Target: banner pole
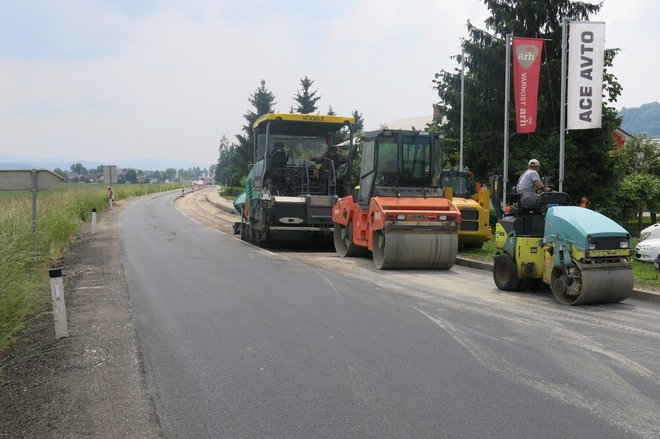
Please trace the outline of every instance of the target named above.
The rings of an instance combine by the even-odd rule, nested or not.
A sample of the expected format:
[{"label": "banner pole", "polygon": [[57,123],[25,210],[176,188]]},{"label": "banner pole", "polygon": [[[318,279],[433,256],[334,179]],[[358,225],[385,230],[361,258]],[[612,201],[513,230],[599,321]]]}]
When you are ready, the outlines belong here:
[{"label": "banner pole", "polygon": [[559,173],[558,188],[560,192],[563,192],[564,171],[565,151],[566,118],[566,103],[567,63],[567,25],[568,21],[565,17],[562,21],[562,46],[561,71],[560,122],[560,133],[559,156]]},{"label": "banner pole", "polygon": [[508,174],[509,124],[509,111],[510,89],[510,47],[513,34],[506,34],[505,45],[506,60],[505,63],[505,88],[504,111],[504,149],[503,172],[503,208],[506,208],[506,193],[508,189]]},{"label": "banner pole", "polygon": [[464,140],[463,136],[464,128],[464,64],[465,53],[462,49],[461,58],[461,98],[460,123],[460,151],[459,170],[463,170],[463,162]]}]

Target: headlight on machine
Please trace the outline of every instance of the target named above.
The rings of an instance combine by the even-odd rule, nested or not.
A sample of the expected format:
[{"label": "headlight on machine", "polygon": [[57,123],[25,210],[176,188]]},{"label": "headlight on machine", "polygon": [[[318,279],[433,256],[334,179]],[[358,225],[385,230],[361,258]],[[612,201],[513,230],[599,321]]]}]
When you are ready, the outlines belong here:
[{"label": "headlight on machine", "polygon": [[439,220],[437,221],[446,221],[447,219],[447,215],[438,215],[437,219]]},{"label": "headlight on machine", "polygon": [[589,250],[596,250],[596,244],[591,242],[589,242],[589,246],[588,244]]},{"label": "headlight on machine", "polygon": [[627,249],[629,248],[629,244],[628,240],[625,240],[620,242],[620,248],[623,249]]},{"label": "headlight on machine", "polygon": [[406,215],[404,214],[397,214],[396,219],[400,221],[405,221],[406,219]]}]

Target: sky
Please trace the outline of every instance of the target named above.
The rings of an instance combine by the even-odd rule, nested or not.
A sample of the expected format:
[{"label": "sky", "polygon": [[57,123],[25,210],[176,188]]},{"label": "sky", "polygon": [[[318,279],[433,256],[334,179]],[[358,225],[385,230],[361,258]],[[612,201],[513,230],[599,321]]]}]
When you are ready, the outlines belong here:
[{"label": "sky", "polygon": [[[252,108],[247,100],[263,80],[276,99],[276,111],[289,112],[304,75],[314,80],[313,88],[320,95],[319,112],[326,113],[330,106],[338,115],[349,115],[355,110],[363,114],[367,130],[401,118],[430,115],[437,98],[432,81],[436,72],[458,67],[451,57],[459,53],[468,20],[482,29],[488,12],[482,0],[336,0],[329,2],[282,0],[278,2],[253,0],[0,0],[0,162],[10,157],[61,158],[110,164],[148,159],[169,160],[205,168],[217,162],[219,141],[224,135],[232,142],[245,124],[244,114]],[[606,22],[606,48],[620,47],[613,70],[624,90],[614,108],[633,107],[660,100],[658,43],[660,39],[660,3],[656,0],[605,0],[601,12],[590,20]]]}]

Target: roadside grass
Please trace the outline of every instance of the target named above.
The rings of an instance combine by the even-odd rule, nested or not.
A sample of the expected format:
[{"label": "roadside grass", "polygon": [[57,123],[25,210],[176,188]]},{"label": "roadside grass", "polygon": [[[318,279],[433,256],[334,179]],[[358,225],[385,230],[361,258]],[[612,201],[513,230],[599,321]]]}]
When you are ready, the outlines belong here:
[{"label": "roadside grass", "polygon": [[[91,218],[93,207],[99,212],[109,207],[105,184],[61,184],[49,191],[37,193],[37,203],[36,240],[33,247],[32,220],[32,194],[28,192],[0,192],[0,265],[2,272],[0,279],[0,354],[10,345],[19,332],[25,329],[36,313],[46,308],[50,298],[50,290],[47,272],[65,252],[67,245],[81,224]],[[146,184],[142,185],[117,185],[113,187],[116,200],[177,188],[176,184]],[[0,355],[0,371],[2,360]]]},{"label": "roadside grass", "polygon": [[[648,286],[656,288],[660,288],[660,276],[656,271],[652,263],[636,261],[633,257],[632,265],[636,286],[641,287]],[[484,262],[492,262],[497,250],[494,235],[490,240],[484,243],[482,247],[475,246],[471,247],[459,247],[458,255]],[[633,248],[637,244],[638,238],[633,238]]]},{"label": "roadside grass", "polygon": [[242,192],[243,192],[244,188],[239,186],[232,187],[230,186],[222,186],[219,190],[219,192],[220,196],[230,201],[234,201],[238,195]]}]

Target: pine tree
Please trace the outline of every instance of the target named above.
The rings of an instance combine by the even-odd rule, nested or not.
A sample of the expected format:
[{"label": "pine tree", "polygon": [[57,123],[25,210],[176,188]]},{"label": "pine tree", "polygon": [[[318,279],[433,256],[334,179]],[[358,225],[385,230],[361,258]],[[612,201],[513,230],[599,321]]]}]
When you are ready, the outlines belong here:
[{"label": "pine tree", "polygon": [[232,160],[233,175],[232,179],[241,178],[248,175],[249,169],[249,164],[253,162],[254,158],[253,123],[260,117],[266,114],[274,111],[275,99],[273,93],[266,88],[265,80],[261,80],[260,85],[254,93],[248,99],[254,108],[245,113],[244,117],[247,123],[243,127],[243,134],[237,135],[238,144],[235,149],[234,156]]},{"label": "pine tree", "polygon": [[295,112],[305,114],[310,114],[316,112],[317,108],[316,104],[322,97],[317,96],[318,90],[311,92],[310,91],[314,81],[306,76],[300,79],[302,90],[298,90],[294,98],[298,105],[292,109]]}]

